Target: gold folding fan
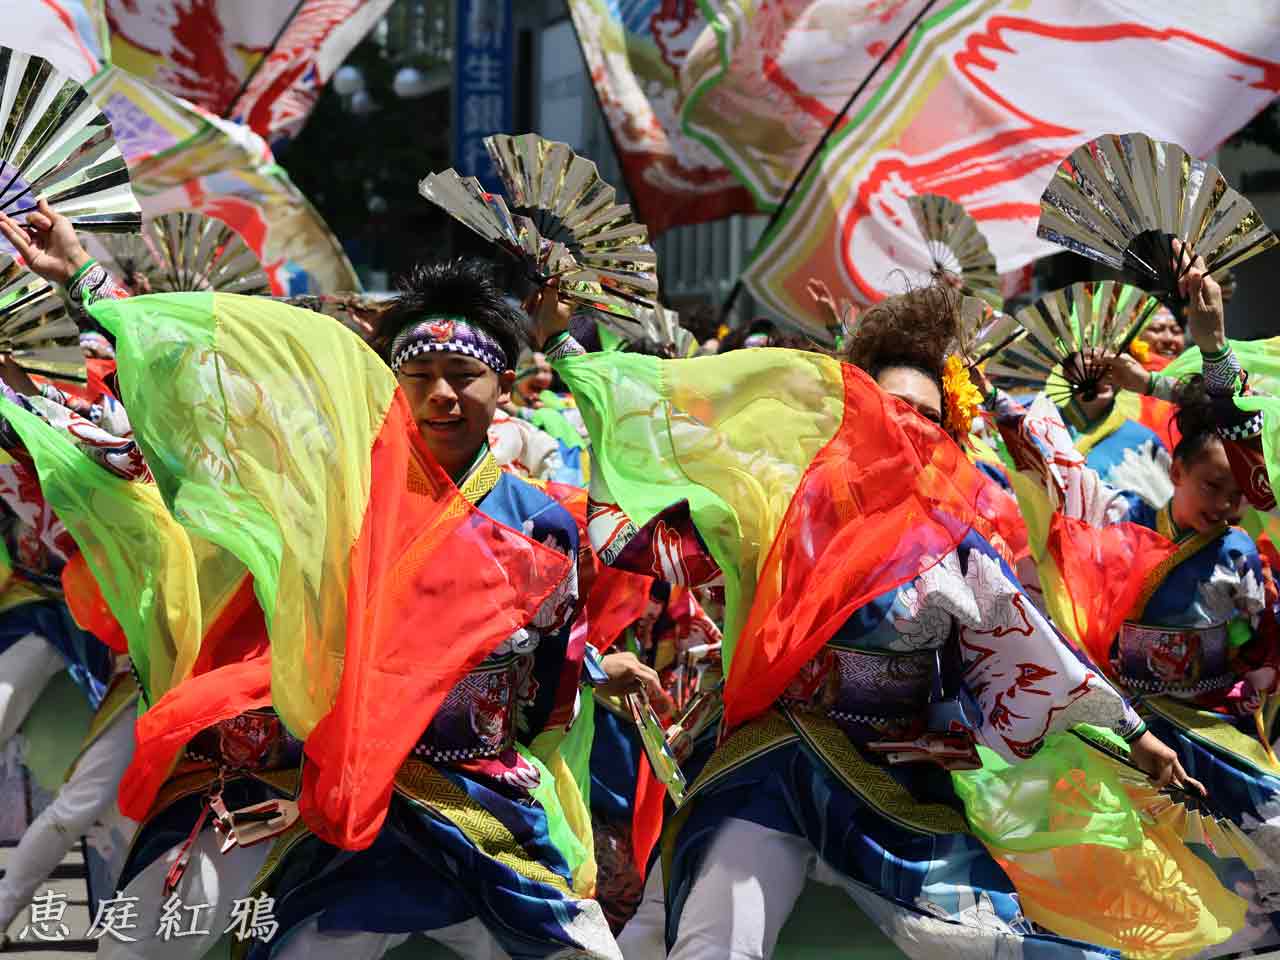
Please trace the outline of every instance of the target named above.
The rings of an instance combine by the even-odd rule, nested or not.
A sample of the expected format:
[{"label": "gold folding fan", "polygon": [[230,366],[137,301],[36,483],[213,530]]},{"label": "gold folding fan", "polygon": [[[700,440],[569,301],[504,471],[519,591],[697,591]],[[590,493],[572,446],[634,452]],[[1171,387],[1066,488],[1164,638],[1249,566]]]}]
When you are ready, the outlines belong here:
[{"label": "gold folding fan", "polygon": [[[48,61],[0,46],[0,210],[22,223],[43,196],[54,210],[69,218],[78,233],[96,235],[137,233],[142,217],[130,186],[128,170],[108,120],[78,83],[59,72]],[[8,352],[28,372],[57,380],[84,381],[84,359],[78,347],[78,329],[55,288],[29,271],[11,246],[0,237],[0,352]]]},{"label": "gold folding fan", "polygon": [[1217,167],[1194,157],[1177,144],[1154,140],[1141,133],[1103,135],[1077,148],[1061,163],[1042,196],[1038,236],[1117,270],[1131,270],[1147,290],[1175,303],[1178,299],[1178,282],[1191,266],[1190,255],[1176,256],[1172,243],[1175,238],[1204,259],[1209,273],[1217,275],[1277,244],[1277,238],[1245,197],[1229,186]]},{"label": "gold folding fan", "polygon": [[617,204],[614,188],[601,179],[594,163],[576,155],[569,146],[531,134],[518,136],[496,135],[484,140],[508,196],[487,193],[474,177],[461,177],[454,169],[428,175],[419,185],[420,193],[460,222],[523,263],[530,280],[542,286],[558,277],[562,296],[600,311],[606,320],[627,337],[643,335],[636,310],[653,310],[658,289],[655,252],[648,244],[647,229],[634,221],[629,205]]},{"label": "gold folding fan", "polygon": [[999,310],[1003,305],[996,260],[976,222],[961,205],[946,197],[934,194],[911,196],[908,203],[932,261],[934,278],[950,278],[965,295],[977,297]]},{"label": "gold folding fan", "polygon": [[86,379],[84,358],[79,346],[79,329],[58,291],[48,283],[20,267],[20,273],[9,282],[0,283],[0,353],[11,354],[16,363],[29,373],[53,380],[81,383]]},{"label": "gold folding fan", "polygon": [[147,218],[140,236],[103,237],[90,245],[112,272],[122,278],[135,271],[146,277],[153,292],[174,292],[208,290],[242,294],[270,294],[270,283],[257,256],[235,230],[218,219],[197,212],[180,212]]},{"label": "gold folding fan", "polygon": [[958,351],[969,366],[975,367],[985,363],[992,357],[1008,348],[1027,335],[1026,329],[1019,324],[1015,318],[994,308],[986,301],[974,296],[963,296],[960,307],[960,315]]},{"label": "gold folding fan", "polygon": [[1063,405],[1075,395],[1087,401],[1096,397],[1111,360],[1126,351],[1160,302],[1135,287],[1112,281],[1081,282],[1050,293],[1016,313],[1014,321],[1027,335],[1013,340],[993,355],[986,366],[986,375],[999,386],[1012,391],[1046,391],[1056,404]]}]

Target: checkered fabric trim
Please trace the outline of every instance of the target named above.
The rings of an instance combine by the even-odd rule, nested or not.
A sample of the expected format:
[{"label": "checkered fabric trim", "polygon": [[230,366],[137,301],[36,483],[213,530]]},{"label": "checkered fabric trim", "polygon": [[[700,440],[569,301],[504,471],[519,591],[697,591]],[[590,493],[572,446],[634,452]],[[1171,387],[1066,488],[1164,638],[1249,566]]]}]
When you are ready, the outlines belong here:
[{"label": "checkered fabric trim", "polygon": [[503,747],[498,749],[488,748],[456,749],[434,749],[424,744],[420,743],[413,748],[412,754],[421,759],[433,762],[444,763],[491,758],[499,756],[513,744],[514,740],[508,739]]},{"label": "checkered fabric trim", "polygon": [[1219,425],[1216,432],[1221,439],[1228,440],[1245,440],[1260,434],[1263,426],[1263,418],[1261,412],[1256,412],[1234,425]]},{"label": "checkered fabric trim", "polygon": [[510,368],[505,352],[497,340],[485,331],[473,325],[460,316],[437,315],[426,317],[407,326],[394,338],[390,352],[392,372],[398,373],[405,362],[421,355],[436,352],[461,354],[478,360],[500,374]]},{"label": "checkered fabric trim", "polygon": [[438,352],[454,353],[473,357],[500,373],[506,368],[505,363],[492,351],[454,340],[443,342],[424,341],[411,343],[393,356],[391,367],[396,374],[404,363],[423,354]]}]

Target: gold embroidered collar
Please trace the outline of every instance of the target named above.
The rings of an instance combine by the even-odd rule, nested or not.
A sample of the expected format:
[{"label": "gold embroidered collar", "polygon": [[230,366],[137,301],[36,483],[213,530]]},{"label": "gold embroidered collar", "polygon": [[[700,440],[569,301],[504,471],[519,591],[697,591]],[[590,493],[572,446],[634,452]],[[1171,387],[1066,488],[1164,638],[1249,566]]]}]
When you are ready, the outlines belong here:
[{"label": "gold embroidered collar", "polygon": [[457,484],[460,492],[473,506],[477,504],[495,488],[501,476],[501,469],[489,448],[486,444],[463,479]]}]

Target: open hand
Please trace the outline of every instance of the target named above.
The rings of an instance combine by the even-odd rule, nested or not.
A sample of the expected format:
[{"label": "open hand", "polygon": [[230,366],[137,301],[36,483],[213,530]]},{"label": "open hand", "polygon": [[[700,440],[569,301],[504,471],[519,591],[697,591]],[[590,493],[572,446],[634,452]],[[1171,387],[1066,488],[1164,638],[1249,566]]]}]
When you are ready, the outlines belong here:
[{"label": "open hand", "polygon": [[66,284],[91,259],[81,245],[71,221],[53,210],[42,197],[37,203],[37,209],[29,214],[25,226],[5,214],[0,212],[0,232],[18,252],[32,272],[51,283]]},{"label": "open hand", "polygon": [[819,279],[813,278],[806,281],[806,290],[817,304],[828,314],[829,325],[839,319],[838,308],[834,297],[825,282]]}]

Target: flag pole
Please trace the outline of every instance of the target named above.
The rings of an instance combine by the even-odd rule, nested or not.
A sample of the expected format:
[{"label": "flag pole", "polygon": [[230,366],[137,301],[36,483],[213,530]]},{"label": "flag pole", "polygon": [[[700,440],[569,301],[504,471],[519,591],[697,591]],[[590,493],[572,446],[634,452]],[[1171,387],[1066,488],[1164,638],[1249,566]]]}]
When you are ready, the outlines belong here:
[{"label": "flag pole", "polygon": [[[753,261],[757,252],[761,249],[809,170],[856,101],[892,55],[935,4],[937,0],[928,0],[885,51],[851,94],[842,108],[835,116],[821,138],[814,147],[775,208],[747,262]],[[720,320],[722,324],[727,322],[727,318],[743,286],[742,278],[740,274],[721,309]]]},{"label": "flag pole", "polygon": [[269,57],[275,50],[284,33],[294,20],[307,0],[298,0],[293,8],[274,36],[261,57],[246,76],[240,88],[222,115],[222,119],[230,119],[240,99],[248,90],[255,76]]}]

